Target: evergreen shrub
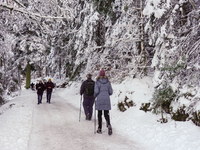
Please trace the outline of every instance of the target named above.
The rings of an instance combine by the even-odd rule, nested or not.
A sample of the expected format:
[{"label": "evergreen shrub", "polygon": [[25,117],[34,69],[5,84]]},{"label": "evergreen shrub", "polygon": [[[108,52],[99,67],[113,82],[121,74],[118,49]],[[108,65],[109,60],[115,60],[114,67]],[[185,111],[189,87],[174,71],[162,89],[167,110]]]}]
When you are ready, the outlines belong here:
[{"label": "evergreen shrub", "polygon": [[191,119],[194,124],[198,126],[200,126],[200,111],[195,111],[197,112],[193,112],[192,116],[193,116]]},{"label": "evergreen shrub", "polygon": [[172,90],[171,85],[170,87],[167,83],[165,84],[161,87],[156,89],[153,95],[152,103],[153,101],[152,106],[153,110],[156,114],[161,112],[164,111],[167,113],[170,113],[171,109],[170,106],[172,101],[174,101],[176,96],[175,92]]},{"label": "evergreen shrub", "polygon": [[128,5],[124,6],[124,8],[125,13],[127,11],[129,7],[127,6]]},{"label": "evergreen shrub", "polygon": [[129,108],[135,106],[135,103],[131,100],[128,101],[128,99],[129,99],[126,95],[125,98],[123,102],[119,102],[118,105],[119,110],[123,112],[127,110],[127,108]]},{"label": "evergreen shrub", "polygon": [[175,113],[173,111],[172,115],[172,119],[176,121],[186,121],[186,120],[189,116],[188,112],[187,114],[185,110],[186,106],[184,105],[178,109]]},{"label": "evergreen shrub", "polygon": [[153,110],[150,108],[151,103],[142,103],[142,107],[141,105],[140,110],[146,111],[145,112]]}]

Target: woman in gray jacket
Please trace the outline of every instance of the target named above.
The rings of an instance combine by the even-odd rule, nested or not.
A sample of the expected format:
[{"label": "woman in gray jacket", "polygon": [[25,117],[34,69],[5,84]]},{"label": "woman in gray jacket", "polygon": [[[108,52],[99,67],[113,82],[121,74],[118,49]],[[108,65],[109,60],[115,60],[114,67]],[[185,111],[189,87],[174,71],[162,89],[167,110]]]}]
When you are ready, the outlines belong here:
[{"label": "woman in gray jacket", "polygon": [[101,132],[102,126],[102,112],[104,109],[104,116],[106,120],[108,129],[108,134],[111,135],[112,133],[112,128],[110,122],[109,110],[111,110],[110,95],[112,95],[113,91],[111,84],[107,77],[105,75],[105,71],[103,70],[101,70],[96,82],[95,83],[94,95],[95,99],[97,96],[96,102],[95,109],[98,110],[98,128],[97,133],[103,133]]}]

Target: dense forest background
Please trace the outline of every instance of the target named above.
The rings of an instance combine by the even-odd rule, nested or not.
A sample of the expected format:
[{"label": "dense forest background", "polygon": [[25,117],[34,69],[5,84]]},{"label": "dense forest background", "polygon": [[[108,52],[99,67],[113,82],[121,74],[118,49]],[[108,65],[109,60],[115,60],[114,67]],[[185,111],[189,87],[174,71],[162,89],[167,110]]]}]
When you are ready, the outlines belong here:
[{"label": "dense forest background", "polygon": [[[136,78],[141,78],[145,76],[152,76],[155,87],[155,91],[151,104],[151,108],[144,108],[152,110],[156,113],[161,112],[165,112],[173,115],[174,119],[181,120],[191,117],[197,125],[198,124],[200,115],[198,105],[200,98],[200,1],[196,0],[76,0],[0,0],[0,100],[1,104],[5,102],[4,96],[21,89],[21,83],[26,80],[26,88],[29,88],[31,79],[49,77],[65,80],[64,82],[82,80],[89,71],[98,76],[99,69],[104,68],[107,72],[107,74],[112,82],[119,83],[127,77]],[[190,105],[186,107],[181,101],[189,101]],[[179,107],[172,109],[173,103],[179,103]],[[182,116],[178,119],[179,112]]]}]

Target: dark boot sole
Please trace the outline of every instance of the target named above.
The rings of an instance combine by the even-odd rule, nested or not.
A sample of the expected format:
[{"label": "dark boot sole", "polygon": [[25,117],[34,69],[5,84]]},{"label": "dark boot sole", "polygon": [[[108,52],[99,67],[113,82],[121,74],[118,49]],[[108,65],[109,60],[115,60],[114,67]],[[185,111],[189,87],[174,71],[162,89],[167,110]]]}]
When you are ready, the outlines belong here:
[{"label": "dark boot sole", "polygon": [[108,135],[112,135],[112,129],[108,129]]}]

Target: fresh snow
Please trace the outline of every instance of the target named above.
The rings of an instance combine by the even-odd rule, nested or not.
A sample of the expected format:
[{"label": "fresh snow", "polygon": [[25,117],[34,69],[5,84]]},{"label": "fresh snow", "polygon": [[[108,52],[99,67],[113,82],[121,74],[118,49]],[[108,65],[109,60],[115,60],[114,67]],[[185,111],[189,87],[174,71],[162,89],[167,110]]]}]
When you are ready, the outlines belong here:
[{"label": "fresh snow", "polygon": [[[86,121],[84,116],[83,107],[81,107],[81,118],[79,123],[79,116],[81,96],[79,94],[81,82],[73,82],[65,88],[61,89],[55,89],[52,95],[52,103],[50,104],[46,103],[46,94],[43,95],[43,102],[41,105],[37,105],[37,96],[36,91],[34,91],[23,89],[20,95],[4,105],[0,107],[0,132],[0,150],[68,150],[83,150],[87,149],[94,150],[114,150],[167,150],[171,149],[176,150],[195,150],[200,149],[200,138],[199,136],[200,128],[194,125],[191,121],[183,122],[176,122],[168,119],[168,123],[163,124],[157,121],[162,117],[159,115],[155,115],[150,112],[145,113],[144,111],[139,110],[142,103],[151,101],[153,90],[152,80],[149,76],[142,79],[127,79],[120,84],[112,84],[114,92],[111,97],[112,109],[110,112],[111,122],[113,129],[113,135],[109,136],[107,130],[104,117],[103,122],[102,134],[95,134],[94,125],[94,118],[90,121]],[[136,106],[129,108],[124,112],[120,112],[117,107],[118,102],[124,101],[125,96],[134,102]]]}]

